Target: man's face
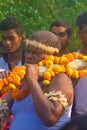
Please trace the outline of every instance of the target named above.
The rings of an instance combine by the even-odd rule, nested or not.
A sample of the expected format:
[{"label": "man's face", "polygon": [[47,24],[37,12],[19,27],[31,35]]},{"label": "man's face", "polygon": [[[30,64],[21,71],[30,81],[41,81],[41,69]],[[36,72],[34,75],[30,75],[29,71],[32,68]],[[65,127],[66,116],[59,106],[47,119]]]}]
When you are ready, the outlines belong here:
[{"label": "man's face", "polygon": [[36,64],[44,58],[45,54],[43,54],[43,53],[38,51],[38,49],[36,49],[32,51],[30,49],[26,49],[25,54],[25,63],[34,64]]},{"label": "man's face", "polygon": [[59,39],[61,44],[61,49],[63,49],[67,47],[69,43],[70,39],[68,36],[67,31],[66,33],[66,28],[62,26],[58,27],[57,26],[53,26],[50,31],[56,35],[56,37],[57,35]]},{"label": "man's face", "polygon": [[1,32],[2,38],[2,44],[4,48],[7,52],[13,52],[17,50],[20,46],[22,41],[22,36],[19,36],[14,29],[10,29],[12,30],[3,31]]},{"label": "man's face", "polygon": [[82,45],[83,44],[87,46],[87,25],[84,25],[82,29],[82,30],[79,31],[79,35],[82,41]]}]

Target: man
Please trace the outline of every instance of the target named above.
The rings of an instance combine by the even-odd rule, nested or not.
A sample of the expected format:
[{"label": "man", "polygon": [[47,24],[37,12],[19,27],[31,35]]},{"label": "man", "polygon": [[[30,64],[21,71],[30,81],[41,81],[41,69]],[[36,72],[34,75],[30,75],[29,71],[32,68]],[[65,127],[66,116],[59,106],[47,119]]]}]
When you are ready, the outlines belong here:
[{"label": "man", "polygon": [[72,36],[72,28],[69,22],[68,22],[64,20],[59,20],[54,22],[53,22],[50,27],[50,31],[56,35],[57,35],[60,41],[61,45],[60,57],[63,53],[64,54],[69,53],[69,43],[71,42]]},{"label": "man", "polygon": [[[75,109],[76,115],[80,115],[78,116],[83,115],[85,115],[87,112],[87,75],[85,78],[81,78],[78,83],[75,87],[75,102],[76,100]],[[78,33],[82,42],[82,46],[80,50],[77,52],[83,53],[81,54],[87,55],[87,12],[85,12],[79,16],[78,17],[76,21],[76,23],[78,27],[79,28]]]},{"label": "man", "polygon": [[[22,49],[22,42],[25,40],[24,27],[23,23],[16,17],[14,16],[11,17],[9,17],[5,19],[1,22],[0,26],[2,41],[1,46],[2,54],[3,54],[1,58],[0,59],[0,79],[2,79],[8,76],[9,72],[10,69],[11,71],[13,67],[17,65],[19,66],[23,65],[24,61],[23,55],[24,57],[24,51]],[[10,128],[8,128],[10,123],[9,121],[8,123],[4,129],[6,129],[6,130]],[[2,50],[3,48],[5,51],[5,52]],[[7,96],[5,95],[7,94],[3,95],[1,96]]]},{"label": "man", "polygon": [[[25,36],[24,31],[24,27],[22,23],[17,17],[13,16],[11,17],[9,17],[5,19],[1,22],[0,26],[2,41],[2,45],[4,49],[6,52],[7,53],[3,53],[3,57],[1,58],[0,59],[0,68],[7,70],[11,70],[15,65],[21,66],[23,63],[23,59],[22,44],[23,40],[24,42]],[[0,76],[0,78],[4,78],[5,77],[4,73],[3,75],[1,71]]]},{"label": "man", "polygon": [[[17,85],[20,86],[21,90],[16,89],[16,90],[12,92],[12,97],[14,101],[13,105],[11,107],[11,97],[5,100],[9,103],[7,104],[10,108],[12,107],[11,111],[14,116],[10,128],[10,130],[52,130],[59,130],[64,124],[70,120],[70,116],[73,100],[73,87],[72,82],[70,78],[67,74],[63,73],[60,73],[52,78],[50,81],[50,84],[46,87],[44,83],[43,84],[44,78],[39,76],[38,71],[39,73],[38,66],[38,62],[42,61],[45,58],[53,55],[57,56],[59,52],[60,48],[60,43],[57,36],[52,33],[53,32],[45,31],[37,31],[30,36],[31,40],[26,41],[25,52],[25,57],[26,75],[25,73],[26,80],[24,84]],[[5,116],[5,112],[3,113],[3,109],[2,110],[1,108],[3,115],[4,116],[0,118],[2,121]],[[20,69],[19,71],[15,72],[21,73]],[[15,81],[17,80],[17,76],[16,75]],[[12,82],[13,84],[17,86],[16,84]]]}]

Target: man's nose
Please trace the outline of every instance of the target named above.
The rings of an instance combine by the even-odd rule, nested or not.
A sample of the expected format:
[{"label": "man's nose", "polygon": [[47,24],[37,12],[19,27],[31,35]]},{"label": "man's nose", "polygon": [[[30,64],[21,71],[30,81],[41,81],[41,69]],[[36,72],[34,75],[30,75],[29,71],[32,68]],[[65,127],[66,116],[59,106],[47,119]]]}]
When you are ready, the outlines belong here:
[{"label": "man's nose", "polygon": [[7,39],[5,42],[5,44],[9,45],[10,44],[11,44],[10,40]]}]

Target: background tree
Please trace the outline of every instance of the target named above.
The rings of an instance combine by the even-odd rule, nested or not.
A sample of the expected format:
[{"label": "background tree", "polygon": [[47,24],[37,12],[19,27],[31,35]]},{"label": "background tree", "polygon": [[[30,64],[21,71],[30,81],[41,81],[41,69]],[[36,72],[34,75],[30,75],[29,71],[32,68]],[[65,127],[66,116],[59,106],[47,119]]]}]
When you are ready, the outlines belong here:
[{"label": "background tree", "polygon": [[63,19],[61,18],[68,20],[70,22],[71,22],[73,29],[73,40],[71,44],[70,45],[70,51],[74,51],[78,49],[81,45],[80,40],[77,35],[76,19],[78,15],[84,12],[85,11],[87,11],[87,0],[62,0],[64,1],[58,0],[18,0],[0,0],[0,21],[1,21],[5,18],[9,16],[10,16],[14,15],[20,18],[23,22],[25,26],[25,31],[27,36],[28,36],[32,33],[37,30],[48,30],[51,23],[56,20],[59,19]]}]

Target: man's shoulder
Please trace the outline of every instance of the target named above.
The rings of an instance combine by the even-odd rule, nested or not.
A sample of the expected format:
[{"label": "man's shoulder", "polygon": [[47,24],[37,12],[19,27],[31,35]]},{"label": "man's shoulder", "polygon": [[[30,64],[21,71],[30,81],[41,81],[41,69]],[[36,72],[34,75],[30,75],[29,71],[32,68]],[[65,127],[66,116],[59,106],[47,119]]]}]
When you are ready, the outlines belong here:
[{"label": "man's shoulder", "polygon": [[3,57],[0,57],[0,62],[4,61]]},{"label": "man's shoulder", "polygon": [[6,62],[3,57],[0,57],[0,68],[5,69],[9,68],[8,67],[8,64]]}]

